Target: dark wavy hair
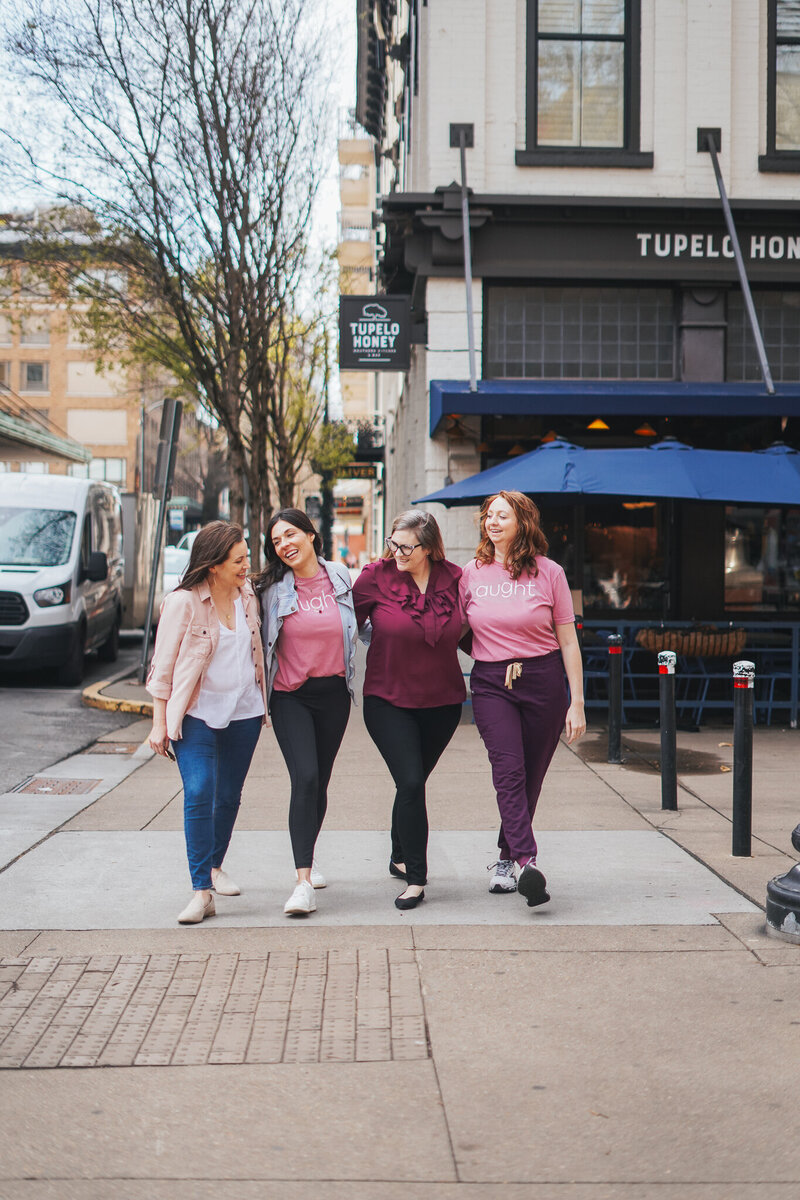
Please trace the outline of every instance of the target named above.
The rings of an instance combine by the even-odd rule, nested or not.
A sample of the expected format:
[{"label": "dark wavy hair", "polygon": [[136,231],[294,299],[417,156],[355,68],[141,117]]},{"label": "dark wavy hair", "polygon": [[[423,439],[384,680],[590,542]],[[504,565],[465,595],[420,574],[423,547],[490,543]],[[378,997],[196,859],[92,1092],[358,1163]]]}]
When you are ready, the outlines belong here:
[{"label": "dark wavy hair", "polygon": [[241,525],[220,520],[209,523],[200,530],[193,542],[188,565],[178,588],[185,590],[190,590],[208,578],[210,569],[225,562],[234,546],[245,540],[244,532]]},{"label": "dark wavy hair", "polygon": [[291,568],[278,557],[271,537],[271,533],[275,525],[282,520],[305,533],[313,534],[313,548],[318,559],[322,554],[322,542],[319,533],[304,511],[296,508],[283,508],[273,514],[266,528],[264,536],[265,566],[263,570],[251,578],[254,588],[259,595],[282,578]]},{"label": "dark wavy hair", "polygon": [[538,575],[537,555],[546,556],[549,545],[541,527],[540,511],[535,503],[526,495],[517,491],[501,491],[485,499],[480,510],[479,524],[481,540],[476,551],[476,561],[480,564],[487,564],[495,561],[495,547],[487,535],[485,526],[488,509],[495,499],[502,498],[513,511],[518,523],[517,533],[507,552],[506,563],[512,579],[517,580],[523,571],[529,570],[534,576]]},{"label": "dark wavy hair", "polygon": [[[396,516],[391,527],[392,536],[398,530],[414,531],[421,546],[429,551],[429,558],[431,563],[443,561],[445,557],[444,547],[441,532],[437,522],[433,515],[424,510],[412,509],[403,512]],[[384,551],[383,558],[393,558],[388,545]]]}]

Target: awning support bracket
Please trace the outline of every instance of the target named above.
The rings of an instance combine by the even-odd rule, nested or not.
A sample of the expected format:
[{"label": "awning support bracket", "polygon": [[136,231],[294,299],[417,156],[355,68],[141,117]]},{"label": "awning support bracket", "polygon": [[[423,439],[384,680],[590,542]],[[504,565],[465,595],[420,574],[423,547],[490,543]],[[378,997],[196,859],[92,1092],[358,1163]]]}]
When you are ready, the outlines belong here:
[{"label": "awning support bracket", "polygon": [[763,379],[768,394],[775,395],[775,389],[753,300],[742,253],[718,159],[718,151],[721,146],[721,131],[717,129],[698,128],[698,152],[706,152],[710,154],[722,205],[726,224],[734,255],[747,313],[755,341]]},{"label": "awning support bracket", "polygon": [[470,391],[477,391],[476,353],[475,348],[473,303],[469,204],[467,184],[466,157],[466,147],[474,147],[474,124],[450,124],[450,145],[453,149],[458,145],[460,152],[461,182],[461,198],[466,295],[468,347],[469,359]]}]

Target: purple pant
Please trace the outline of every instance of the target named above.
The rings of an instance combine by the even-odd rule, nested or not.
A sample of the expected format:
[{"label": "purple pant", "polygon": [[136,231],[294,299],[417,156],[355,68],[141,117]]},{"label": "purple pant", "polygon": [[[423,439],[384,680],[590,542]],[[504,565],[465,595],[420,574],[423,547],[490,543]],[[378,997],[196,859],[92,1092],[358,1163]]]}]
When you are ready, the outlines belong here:
[{"label": "purple pant", "polygon": [[[538,854],[532,822],[543,781],[563,729],[568,705],[561,652],[557,650],[531,659],[474,663],[470,684],[475,722],[488,753],[501,821],[498,843],[501,858],[523,861]],[[522,672],[510,689],[505,687],[506,669],[513,661],[522,662]]]}]

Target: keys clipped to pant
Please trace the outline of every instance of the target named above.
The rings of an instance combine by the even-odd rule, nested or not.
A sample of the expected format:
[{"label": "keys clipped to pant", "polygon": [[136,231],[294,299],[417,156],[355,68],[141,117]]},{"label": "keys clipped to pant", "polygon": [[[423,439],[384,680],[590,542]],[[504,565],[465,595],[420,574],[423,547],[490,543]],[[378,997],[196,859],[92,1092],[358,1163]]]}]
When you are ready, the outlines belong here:
[{"label": "keys clipped to pant", "polygon": [[507,668],[505,678],[505,687],[510,690],[513,689],[513,684],[522,674],[522,662],[511,662]]}]

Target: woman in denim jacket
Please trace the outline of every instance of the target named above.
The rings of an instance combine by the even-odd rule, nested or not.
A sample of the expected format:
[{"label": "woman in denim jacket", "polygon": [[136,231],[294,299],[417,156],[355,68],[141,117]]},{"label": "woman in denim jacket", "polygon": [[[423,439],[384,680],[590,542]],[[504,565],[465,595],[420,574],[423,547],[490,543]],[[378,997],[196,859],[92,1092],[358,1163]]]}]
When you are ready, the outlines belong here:
[{"label": "woman in denim jacket", "polygon": [[326,881],[314,864],[314,847],[326,813],[328,782],[347,725],[353,692],[357,630],[349,571],[344,565],[321,558],[321,538],[304,512],[289,507],[273,514],[265,534],[266,568],[252,581],[261,598],[268,704],[275,734],[289,771],[291,783],[289,826],[298,884],[283,909],[287,915],[305,915],[316,910],[315,890],[324,887]]},{"label": "woman in denim jacket", "polygon": [[196,924],[215,913],[214,894],[239,895],[239,887],[221,870],[240,804],[242,788],[266,714],[265,675],[257,599],[247,579],[248,551],[241,526],[217,520],[202,529],[193,543],[189,564],[180,585],[164,599],[147,687],[153,698],[153,725],[148,744],[160,755],[176,758],[183,782],[185,837],[194,897],[178,917],[179,924]]}]

